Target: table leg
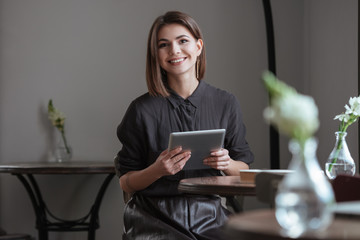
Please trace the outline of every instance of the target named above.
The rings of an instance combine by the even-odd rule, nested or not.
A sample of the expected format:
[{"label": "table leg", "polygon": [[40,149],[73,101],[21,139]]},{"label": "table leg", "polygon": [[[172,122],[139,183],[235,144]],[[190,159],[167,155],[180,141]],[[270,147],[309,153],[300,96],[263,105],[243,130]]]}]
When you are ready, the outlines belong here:
[{"label": "table leg", "polygon": [[46,224],[47,220],[45,209],[45,204],[42,197],[40,190],[36,181],[32,175],[33,174],[26,174],[28,181],[23,175],[19,174],[15,174],[24,186],[30,198],[35,212],[36,218],[36,227],[38,231],[39,240],[48,240],[48,232],[46,228]]},{"label": "table leg", "polygon": [[[99,228],[99,219],[98,214],[103,197],[109,184],[111,180],[115,174],[112,173],[107,176],[103,182],[98,192],[95,200],[88,214],[80,219],[74,220],[65,220],[55,217],[48,209],[44,201],[39,187],[34,177],[30,174],[25,174],[26,178],[21,174],[15,174],[24,186],[30,198],[35,212],[36,218],[36,227],[38,231],[39,240],[48,240],[48,232],[51,231],[65,232],[78,231],[88,231],[88,240],[95,240],[95,230]],[[53,218],[57,222],[52,222],[48,217],[48,215]],[[88,222],[85,221],[90,218]]]},{"label": "table leg", "polygon": [[95,240],[95,231],[96,229],[99,225],[99,219],[98,214],[102,200],[103,197],[108,186],[110,182],[114,176],[114,174],[109,174],[105,179],[98,193],[91,211],[92,211],[91,217],[90,219],[90,223],[88,236],[88,240]]}]

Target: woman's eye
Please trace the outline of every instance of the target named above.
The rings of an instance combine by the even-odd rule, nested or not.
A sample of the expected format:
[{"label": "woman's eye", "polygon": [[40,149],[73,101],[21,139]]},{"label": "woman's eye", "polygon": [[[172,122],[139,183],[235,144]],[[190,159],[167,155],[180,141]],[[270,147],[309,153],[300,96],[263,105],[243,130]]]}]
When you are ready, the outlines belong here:
[{"label": "woman's eye", "polygon": [[159,44],[158,48],[162,48],[167,46],[167,43],[163,43]]},{"label": "woman's eye", "polygon": [[186,39],[182,39],[181,38],[180,43],[187,43],[189,41]]}]

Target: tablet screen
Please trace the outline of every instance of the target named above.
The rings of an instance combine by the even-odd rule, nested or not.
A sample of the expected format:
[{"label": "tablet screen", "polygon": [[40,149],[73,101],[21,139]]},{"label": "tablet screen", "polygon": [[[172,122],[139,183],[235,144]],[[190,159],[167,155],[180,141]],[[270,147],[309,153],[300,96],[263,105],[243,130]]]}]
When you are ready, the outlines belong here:
[{"label": "tablet screen", "polygon": [[185,132],[174,132],[170,134],[169,141],[168,149],[170,150],[180,146],[182,146],[183,150],[191,150],[191,156],[190,158],[182,170],[187,170],[202,169],[211,168],[208,166],[203,164],[203,159],[209,156],[211,152],[221,149],[223,146],[225,135],[225,129],[214,129],[212,130],[189,131]]}]

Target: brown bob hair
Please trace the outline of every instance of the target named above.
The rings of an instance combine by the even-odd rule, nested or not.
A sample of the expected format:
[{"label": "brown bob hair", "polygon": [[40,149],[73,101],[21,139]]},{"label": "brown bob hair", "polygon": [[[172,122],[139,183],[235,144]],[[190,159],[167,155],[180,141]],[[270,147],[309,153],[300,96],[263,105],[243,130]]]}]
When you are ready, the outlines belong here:
[{"label": "brown bob hair", "polygon": [[[158,59],[158,41],[157,36],[159,31],[163,26],[171,24],[179,24],[187,28],[196,40],[203,39],[201,31],[198,25],[193,18],[186,14],[178,11],[170,11],[156,18],[150,30],[148,38],[147,48],[146,71],[146,80],[149,93],[153,96],[161,96],[166,97],[170,95],[165,85],[165,83],[167,80],[166,72],[161,69]],[[205,46],[203,45],[202,51],[198,58],[197,64],[198,72],[198,80],[201,80],[204,76],[205,72],[206,64]]]}]

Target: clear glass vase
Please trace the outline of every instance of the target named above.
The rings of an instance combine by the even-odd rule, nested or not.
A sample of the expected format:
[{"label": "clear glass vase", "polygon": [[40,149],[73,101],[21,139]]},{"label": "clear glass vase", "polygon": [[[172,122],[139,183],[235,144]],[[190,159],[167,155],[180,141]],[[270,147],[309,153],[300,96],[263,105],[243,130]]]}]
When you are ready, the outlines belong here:
[{"label": "clear glass vase", "polygon": [[342,132],[338,131],[340,132],[335,132],[336,138],[336,142],[334,147],[328,158],[328,159],[325,165],[325,172],[329,179],[334,179],[337,175],[341,174],[354,175],[356,170],[355,163],[351,155],[347,145],[346,140],[347,132]]},{"label": "clear glass vase", "polygon": [[67,149],[63,144],[59,144],[56,146],[55,153],[55,158],[56,162],[65,162],[71,160],[72,156],[72,150],[70,146],[69,145]]},{"label": "clear glass vase", "polygon": [[283,229],[285,235],[295,238],[309,232],[321,231],[327,228],[332,221],[333,217],[332,209],[335,203],[333,190],[328,180],[320,167],[316,156],[317,144],[316,139],[312,138],[302,144],[292,139],[289,143],[289,149],[292,154],[292,159],[288,169],[295,171],[286,175],[279,185],[275,201],[275,206],[276,218],[278,222]]},{"label": "clear glass vase", "polygon": [[65,162],[71,160],[73,152],[71,147],[67,142],[64,134],[63,133],[59,133],[57,136],[57,143],[54,150],[54,157],[56,162]]}]

